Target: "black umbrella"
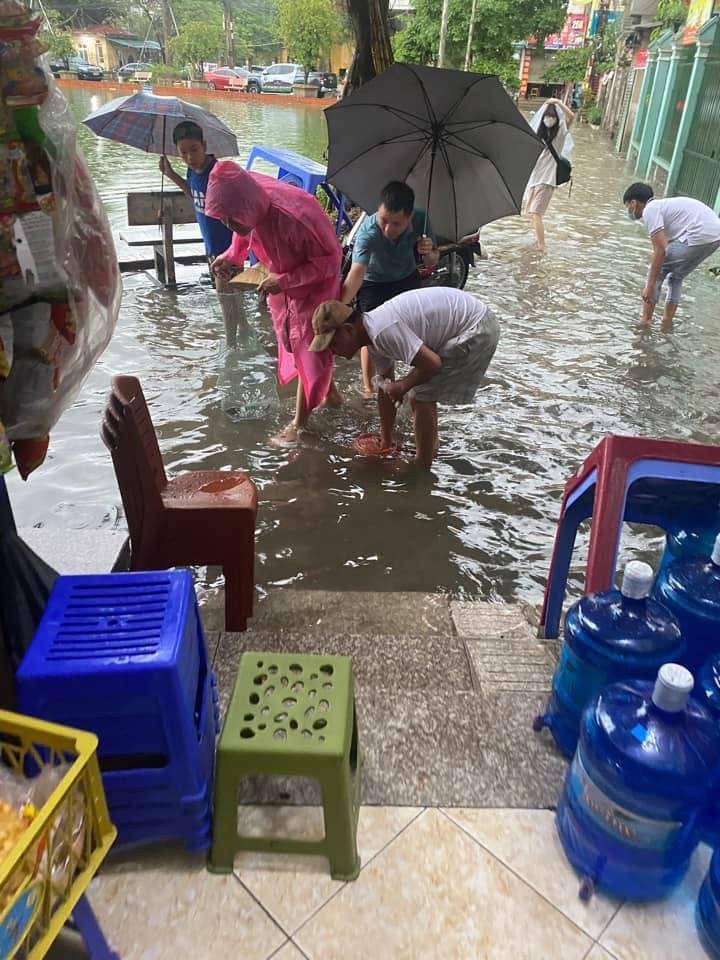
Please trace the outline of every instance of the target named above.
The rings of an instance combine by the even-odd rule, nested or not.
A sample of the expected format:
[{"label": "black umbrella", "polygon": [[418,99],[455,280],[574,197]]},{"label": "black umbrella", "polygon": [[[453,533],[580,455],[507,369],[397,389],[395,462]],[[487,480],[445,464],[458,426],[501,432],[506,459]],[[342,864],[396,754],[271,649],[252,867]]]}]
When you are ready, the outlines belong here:
[{"label": "black umbrella", "polygon": [[325,111],[329,132],[328,180],[368,212],[376,208],[381,189],[389,180],[405,180],[414,188],[418,205],[426,208],[435,233],[457,239],[492,221],[519,213],[525,187],[543,146],[495,76],[397,63]]},{"label": "black umbrella", "polygon": [[[18,666],[31,640],[44,611],[49,594],[58,574],[29,548],[22,539],[18,536],[4,479],[0,475],[0,640],[4,647],[2,660],[8,661],[13,670]],[[1,696],[6,696],[5,684]]]}]

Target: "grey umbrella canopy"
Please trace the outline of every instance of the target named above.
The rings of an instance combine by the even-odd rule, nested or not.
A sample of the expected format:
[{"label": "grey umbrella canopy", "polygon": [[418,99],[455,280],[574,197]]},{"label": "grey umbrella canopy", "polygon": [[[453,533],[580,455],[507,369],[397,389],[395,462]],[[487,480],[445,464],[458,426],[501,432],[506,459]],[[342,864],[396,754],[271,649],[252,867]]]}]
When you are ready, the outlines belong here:
[{"label": "grey umbrella canopy", "polygon": [[329,138],[328,180],[368,212],[376,209],[380,191],[389,180],[405,180],[415,189],[417,205],[426,208],[435,233],[455,239],[501,217],[519,213],[525,187],[543,146],[496,77],[450,70],[397,63],[326,111]]}]

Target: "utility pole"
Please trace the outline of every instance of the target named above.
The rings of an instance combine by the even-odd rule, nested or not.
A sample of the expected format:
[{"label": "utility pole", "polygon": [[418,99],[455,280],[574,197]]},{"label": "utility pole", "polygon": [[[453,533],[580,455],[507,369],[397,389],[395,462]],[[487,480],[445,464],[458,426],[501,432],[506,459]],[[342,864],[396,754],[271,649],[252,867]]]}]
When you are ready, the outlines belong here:
[{"label": "utility pole", "polygon": [[465,72],[469,70],[471,59],[473,34],[477,11],[477,0],[472,0],[472,4],[468,30],[468,34],[464,68]]},{"label": "utility pole", "polygon": [[443,0],[442,15],[441,20],[438,59],[438,66],[443,68],[445,61],[445,50],[447,37],[449,13],[449,0]]},{"label": "utility pole", "polygon": [[231,0],[223,0],[223,20],[225,40],[225,54],[227,66],[232,67],[235,65],[234,32],[233,15]]}]

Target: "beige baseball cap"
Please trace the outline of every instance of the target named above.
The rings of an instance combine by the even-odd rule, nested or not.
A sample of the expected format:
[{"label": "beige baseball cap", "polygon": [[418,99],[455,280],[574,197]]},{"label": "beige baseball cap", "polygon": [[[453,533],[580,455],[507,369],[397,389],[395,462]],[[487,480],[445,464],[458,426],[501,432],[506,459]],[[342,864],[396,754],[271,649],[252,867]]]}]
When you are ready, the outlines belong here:
[{"label": "beige baseball cap", "polygon": [[312,323],[315,335],[308,348],[312,352],[319,352],[328,348],[338,328],[350,319],[353,313],[353,309],[340,301],[332,300],[321,303],[316,309],[312,318]]}]

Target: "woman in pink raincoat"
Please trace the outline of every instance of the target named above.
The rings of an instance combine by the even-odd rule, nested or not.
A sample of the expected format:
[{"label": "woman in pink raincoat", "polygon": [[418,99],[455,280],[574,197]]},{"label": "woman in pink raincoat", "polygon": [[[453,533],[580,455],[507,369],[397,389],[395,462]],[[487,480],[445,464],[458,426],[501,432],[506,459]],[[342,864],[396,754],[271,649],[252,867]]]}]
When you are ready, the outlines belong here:
[{"label": "woman in pink raincoat", "polygon": [[204,213],[225,223],[235,233],[231,246],[212,263],[215,271],[228,276],[233,267],[242,269],[249,251],[271,272],[259,288],[267,293],[278,346],[278,380],[284,385],[299,375],[295,419],[281,434],[282,439],[292,441],[305,425],[312,410],[326,400],[337,403],[339,399],[333,383],[333,357],[330,351],[310,353],[308,347],[314,335],[311,320],[315,308],[323,301],[339,297],[340,285],[341,250],[332,226],[316,199],[300,189],[261,174],[248,172],[232,161],[218,161],[210,174]]}]

